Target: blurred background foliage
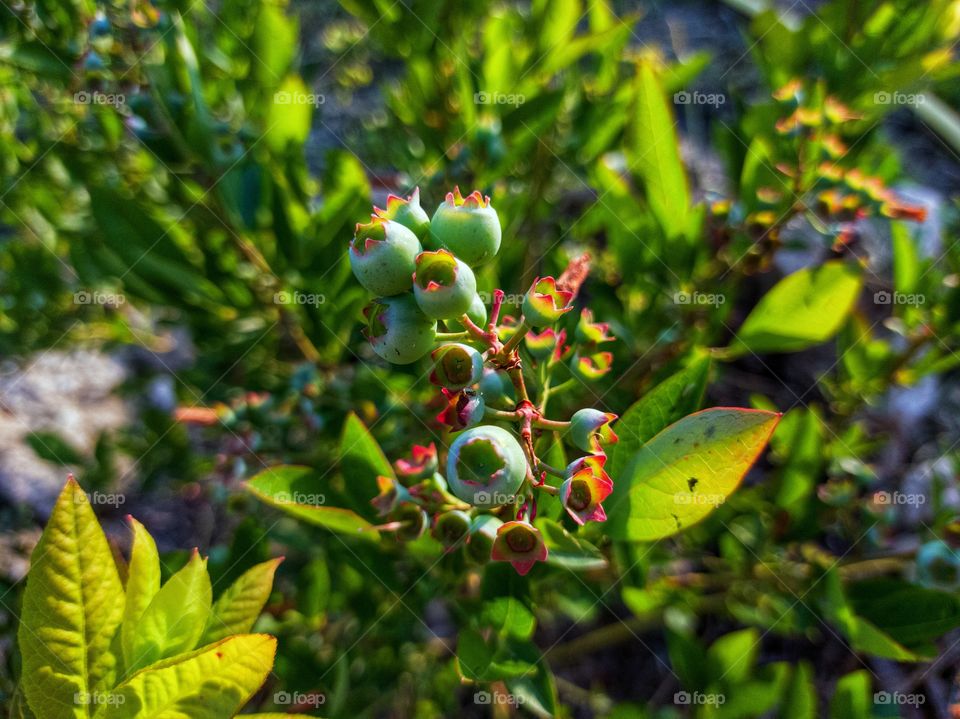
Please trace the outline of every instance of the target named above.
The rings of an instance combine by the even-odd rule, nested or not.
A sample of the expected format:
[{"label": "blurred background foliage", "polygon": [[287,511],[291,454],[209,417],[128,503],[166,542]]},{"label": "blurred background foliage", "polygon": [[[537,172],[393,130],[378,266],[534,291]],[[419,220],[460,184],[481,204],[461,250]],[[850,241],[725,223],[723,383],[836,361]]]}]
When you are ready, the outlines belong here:
[{"label": "blurred background foliage", "polygon": [[[482,686],[524,697],[522,712],[568,716],[866,717],[947,715],[960,621],[956,467],[959,296],[956,199],[960,188],[959,2],[946,0],[777,4],[746,0],[721,4],[555,0],[493,4],[424,0],[347,0],[337,3],[39,0],[0,6],[0,353],[21,362],[57,348],[92,348],[122,359],[128,368],[117,391],[136,407],[135,417],[82,452],[55,431],[30,434],[30,448],[58,472],[76,471],[85,487],[118,488],[153,515],[171,572],[198,543],[222,586],[269,555],[287,555],[262,627],[281,638],[274,680],[255,702],[267,711],[277,691],[317,692],[326,702],[296,709],[329,717],[487,715],[473,695]],[[370,467],[351,449],[362,440],[394,460],[433,438],[431,391],[421,368],[388,369],[363,345],[358,320],[365,293],[352,279],[344,251],[355,225],[390,192],[406,194],[418,185],[428,210],[455,184],[491,195],[505,227],[502,259],[479,275],[480,287],[521,294],[537,274],[556,273],[587,250],[594,270],[580,297],[617,335],[614,370],[578,397],[620,414],[670,376],[696,390],[675,403],[752,405],[786,412],[769,455],[740,492],[702,524],[658,544],[609,543],[599,531],[584,534],[602,550],[601,560],[558,528],[569,558],[519,579],[508,566],[474,566],[458,555],[443,556],[433,541],[371,543],[295,522],[250,500],[240,482],[276,462],[314,466],[331,504],[358,502],[350,488]],[[24,555],[43,510],[6,498],[0,507],[9,557]],[[11,561],[0,584],[0,635],[12,637],[21,566]],[[0,692],[11,692],[18,662],[11,642],[2,642]],[[454,649],[487,669],[477,685],[463,683]],[[921,694],[926,706],[888,706],[874,696],[881,691]],[[675,692],[722,693],[724,705],[684,705]],[[163,375],[172,399],[147,401]],[[926,498],[921,506],[887,501],[898,492]]]}]

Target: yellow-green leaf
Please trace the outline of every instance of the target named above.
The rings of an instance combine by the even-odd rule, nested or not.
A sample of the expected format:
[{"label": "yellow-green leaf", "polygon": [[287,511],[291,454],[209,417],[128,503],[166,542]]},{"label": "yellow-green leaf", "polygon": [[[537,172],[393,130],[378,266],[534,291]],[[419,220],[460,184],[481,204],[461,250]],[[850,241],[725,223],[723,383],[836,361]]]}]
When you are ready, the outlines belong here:
[{"label": "yellow-green leaf", "polygon": [[133,538],[126,590],[126,601],[121,632],[121,640],[124,659],[128,667],[135,658],[134,652],[135,638],[140,631],[139,622],[144,612],[160,589],[161,579],[159,555],[154,541],[143,525],[131,517],[130,521],[133,532]]},{"label": "yellow-green leaf", "polygon": [[277,641],[272,636],[255,634],[235,636],[191,653],[165,660],[139,672],[111,692],[108,701],[101,704],[95,719],[231,719],[262,685],[273,665]]},{"label": "yellow-green leaf", "polygon": [[23,660],[22,689],[34,714],[45,719],[80,719],[90,716],[89,706],[82,699],[113,686],[118,661],[111,648],[120,625],[124,603],[124,592],[110,548],[86,496],[78,484],[71,477],[58,499],[46,528],[34,552],[25,591],[18,638]]},{"label": "yellow-green leaf", "polygon": [[213,606],[200,645],[210,644],[231,635],[247,633],[251,630],[270,594],[276,569],[284,558],[278,558],[254,566],[238,578],[217,600]]},{"label": "yellow-green leaf", "polygon": [[142,615],[132,645],[131,661],[127,663],[127,675],[161,660],[189,651],[196,647],[206,625],[210,612],[212,600],[212,591],[205,560],[195,551],[187,564],[169,579],[156,595]]},{"label": "yellow-green leaf", "polygon": [[648,202],[660,225],[669,237],[680,235],[684,232],[690,205],[690,199],[685,170],[681,160],[674,119],[666,99],[666,95],[654,68],[648,61],[639,64],[636,80],[637,89],[632,132],[629,137],[627,161],[630,168],[639,174],[643,181]]},{"label": "yellow-green leaf", "polygon": [[729,349],[731,355],[736,356],[748,352],[789,352],[798,351],[828,340],[838,332],[856,300],[861,288],[861,275],[856,267],[841,260],[833,260],[817,268],[804,268],[782,279],[762,298],[743,323]]},{"label": "yellow-green leaf", "polygon": [[609,519],[606,527],[608,535],[616,539],[647,541],[669,536],[698,522],[708,515],[734,491],[766,445],[780,418],[778,413],[759,410],[732,408],[712,408],[688,416],[672,424],[639,449],[623,474],[615,478],[613,495],[605,503]]}]

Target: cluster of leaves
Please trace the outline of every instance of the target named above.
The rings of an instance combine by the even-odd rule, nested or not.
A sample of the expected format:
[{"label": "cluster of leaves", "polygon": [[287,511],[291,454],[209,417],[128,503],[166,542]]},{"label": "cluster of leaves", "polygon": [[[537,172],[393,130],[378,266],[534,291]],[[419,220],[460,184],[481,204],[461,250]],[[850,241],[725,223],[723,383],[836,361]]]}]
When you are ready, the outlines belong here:
[{"label": "cluster of leaves", "polygon": [[24,595],[19,637],[24,676],[12,708],[13,718],[143,718],[170,713],[199,717],[232,717],[264,683],[273,665],[277,641],[269,635],[249,633],[270,594],[277,561],[257,565],[243,575],[213,602],[211,583],[204,561],[195,550],[188,562],[161,585],[161,563],[154,540],[142,525],[131,518],[132,542],[129,561],[119,568],[84,491],[71,477],[57,501],[46,528],[33,553],[29,580]]},{"label": "cluster of leaves", "polygon": [[[828,682],[833,717],[872,717],[880,683],[856,662],[825,678],[806,659],[766,662],[765,641],[788,641],[798,656],[836,643],[861,656],[915,663],[936,656],[936,640],[960,624],[950,509],[932,496],[923,527],[910,520],[918,551],[896,542],[905,508],[879,499],[900,477],[881,468],[885,425],[874,418],[891,391],[956,368],[960,293],[956,250],[925,255],[914,227],[925,210],[895,193],[904,176],[880,121],[897,105],[876,102],[876,93],[927,93],[916,114],[949,139],[950,123],[932,93],[948,95],[959,68],[950,51],[960,32],[950,1],[865,3],[831,0],[799,19],[770,9],[754,16],[743,64],[756,68],[760,87],[742,88],[740,71],[725,74],[726,112],[704,119],[702,107],[669,102],[709,65],[705,52],[673,60],[633,42],[635,16],[617,17],[608,1],[538,0],[528,5],[342,0],[349,19],[330,22],[323,38],[333,56],[320,77],[343,103],[374,80],[386,101],[338,140],[356,152],[332,151],[318,183],[308,174],[303,152],[311,121],[332,133],[328,107],[275,99],[312,96],[295,68],[296,24],[276,2],[200,5],[42,1],[0,8],[2,48],[0,215],[15,234],[0,236],[0,344],[19,351],[80,335],[156,347],[153,325],[184,324],[197,342],[201,359],[178,386],[186,405],[176,416],[222,446],[207,496],[243,523],[226,522],[210,553],[267,557],[266,538],[283,543],[298,588],[285,592],[282,616],[261,619],[280,640],[276,669],[285,687],[325,692],[332,717],[381,710],[425,716],[455,715],[464,700],[462,678],[511,695],[536,714],[562,714],[553,669],[565,699],[607,711],[623,693],[648,699],[647,685],[621,693],[611,677],[576,672],[617,643],[666,644],[673,677],[659,661],[648,673],[688,692],[726,696],[726,704],[690,706],[697,716],[822,715],[815,685]],[[433,455],[390,465],[413,444],[445,450],[453,438],[434,422],[436,391],[416,367],[386,366],[362,347],[357,321],[365,293],[351,279],[344,239],[371,202],[371,182],[385,166],[400,173],[388,189],[421,185],[428,197],[459,181],[494,196],[507,239],[496,264],[477,271],[482,286],[524,288],[590,250],[594,269],[578,297],[612,326],[617,340],[589,347],[571,311],[552,329],[516,340],[525,384],[541,412],[565,418],[586,405],[621,417],[603,469],[613,480],[605,523],[580,526],[549,491],[540,492],[535,526],[548,555],[524,577],[482,552],[446,552],[443,533],[414,532],[424,515],[381,517],[370,502],[385,485],[398,496],[434,479],[404,474]],[[731,186],[698,193],[679,140],[678,123],[722,152]],[[543,427],[527,465],[568,466],[568,433]],[[495,412],[517,412],[516,386],[490,366]],[[275,464],[244,484],[248,492],[299,521],[279,520],[231,489],[263,463]],[[183,433],[158,428],[159,456],[182,461]],[[772,431],[763,480],[734,489]],[[745,402],[743,372],[755,374],[754,410],[701,409],[705,403]],[[77,291],[123,292],[123,305],[78,304]],[[924,298],[923,303],[870,302],[877,292]],[[492,330],[505,345],[520,327],[501,319]],[[77,92],[126,98],[121,105],[76,100]],[[782,260],[799,246],[810,250],[801,269]],[[794,378],[816,365],[822,353],[830,357],[808,382]],[[580,623],[603,625],[582,635],[565,633]],[[623,704],[622,714],[643,717],[647,708]],[[450,504],[441,511],[494,516]],[[882,246],[855,241],[880,231]],[[301,294],[324,302],[277,301]],[[226,717],[240,704],[210,707]]]}]

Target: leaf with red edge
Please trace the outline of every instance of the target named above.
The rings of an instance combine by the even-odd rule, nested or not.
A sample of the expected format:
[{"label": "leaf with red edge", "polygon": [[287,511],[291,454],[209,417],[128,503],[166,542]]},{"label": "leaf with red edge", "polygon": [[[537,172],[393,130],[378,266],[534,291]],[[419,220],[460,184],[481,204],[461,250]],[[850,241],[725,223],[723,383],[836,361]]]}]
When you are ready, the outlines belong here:
[{"label": "leaf with red edge", "polygon": [[639,448],[620,475],[614,478],[614,492],[605,503],[608,516],[606,531],[614,539],[648,541],[670,536],[702,520],[733,492],[764,449],[781,415],[770,411],[716,407],[692,414],[672,424]]}]

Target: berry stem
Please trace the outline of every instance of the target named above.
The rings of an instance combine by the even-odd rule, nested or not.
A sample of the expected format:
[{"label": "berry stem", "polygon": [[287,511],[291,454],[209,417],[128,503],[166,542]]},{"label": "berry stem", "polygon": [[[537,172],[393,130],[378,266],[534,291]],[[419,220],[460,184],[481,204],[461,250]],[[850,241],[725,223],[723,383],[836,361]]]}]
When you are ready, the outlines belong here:
[{"label": "berry stem", "polygon": [[539,470],[540,470],[559,478],[564,478],[565,476],[564,471],[554,467],[541,460],[539,463]]},{"label": "berry stem", "polygon": [[571,423],[567,421],[552,420],[541,417],[533,419],[533,426],[541,429],[545,429],[563,431],[569,428]]},{"label": "berry stem", "polygon": [[467,339],[471,337],[470,333],[466,331],[460,332],[436,332],[435,335],[436,339],[442,341],[455,341]]},{"label": "berry stem", "polygon": [[504,345],[502,351],[504,355],[507,355],[514,351],[531,328],[526,322],[522,315],[517,330]]}]

